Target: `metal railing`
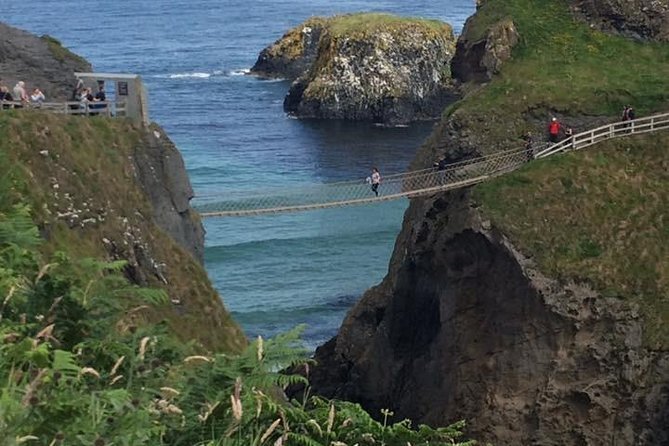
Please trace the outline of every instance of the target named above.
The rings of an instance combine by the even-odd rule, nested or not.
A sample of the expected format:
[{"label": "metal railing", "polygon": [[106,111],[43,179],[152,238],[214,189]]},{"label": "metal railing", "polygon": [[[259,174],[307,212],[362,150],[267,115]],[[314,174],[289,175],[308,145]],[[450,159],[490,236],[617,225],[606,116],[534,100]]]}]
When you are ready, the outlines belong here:
[{"label": "metal railing", "polygon": [[612,138],[669,129],[669,113],[614,123],[576,134],[560,142],[551,145],[541,144],[530,147],[514,149],[452,163],[440,170],[432,168],[385,176],[380,186],[378,197],[371,189],[371,185],[363,180],[340,182],[280,189],[248,191],[229,191],[221,194],[196,197],[195,208],[202,217],[243,216],[300,211],[379,202],[427,195],[472,185],[514,170],[535,158],[542,158],[564,152],[581,149]]},{"label": "metal railing", "polygon": [[78,115],[87,115],[91,116],[96,115],[112,117],[126,117],[126,103],[122,101],[88,101],[44,102],[38,103],[15,101],[0,101],[0,111],[7,110],[18,109],[41,110],[59,114]]}]

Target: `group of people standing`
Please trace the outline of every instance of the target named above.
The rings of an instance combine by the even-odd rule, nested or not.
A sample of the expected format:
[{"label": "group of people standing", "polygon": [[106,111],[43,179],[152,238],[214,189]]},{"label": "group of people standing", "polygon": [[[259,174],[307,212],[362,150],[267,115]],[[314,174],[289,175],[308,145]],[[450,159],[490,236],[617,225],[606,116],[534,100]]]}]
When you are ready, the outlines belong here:
[{"label": "group of people standing", "polygon": [[103,82],[98,84],[98,90],[94,96],[92,88],[86,87],[81,79],[78,79],[76,84],[72,92],[71,100],[78,102],[82,105],[86,106],[87,104],[89,109],[104,109],[106,106],[106,95]]},{"label": "group of people standing", "polygon": [[[7,86],[2,84],[0,79],[0,102],[2,102],[2,108],[20,108],[27,105],[38,107],[47,99],[44,94],[37,86],[28,94],[25,83],[24,81],[18,81],[11,92]],[[5,104],[8,102],[12,104]]]}]

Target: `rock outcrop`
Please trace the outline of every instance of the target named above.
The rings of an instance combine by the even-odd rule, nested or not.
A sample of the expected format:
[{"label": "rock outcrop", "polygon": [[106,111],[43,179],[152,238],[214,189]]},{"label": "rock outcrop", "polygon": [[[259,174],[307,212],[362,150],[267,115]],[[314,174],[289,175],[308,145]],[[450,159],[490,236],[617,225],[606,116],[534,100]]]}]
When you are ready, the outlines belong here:
[{"label": "rock outcrop", "polygon": [[76,80],[73,72],[88,72],[92,71],[91,65],[84,59],[65,48],[55,39],[49,36],[38,37],[26,32],[1,23],[0,24],[0,84],[4,84],[11,90],[18,80],[23,80],[28,90],[38,86],[43,92],[48,100],[69,100]]},{"label": "rock outcrop", "polygon": [[261,77],[274,78],[283,78],[293,80],[305,74],[317,58],[320,39],[328,20],[321,18],[311,18],[300,25],[290,30],[273,44],[263,50],[250,72]]},{"label": "rock outcrop", "polygon": [[448,103],[453,101],[455,94],[450,75],[450,62],[454,52],[454,37],[450,26],[442,22],[400,18],[379,14],[356,14],[328,19],[313,19],[294,29],[271,47],[263,51],[254,70],[267,75],[272,74],[292,78],[304,71],[292,85],[284,102],[284,110],[301,118],[362,120],[392,125],[437,118]]},{"label": "rock outcrop", "polygon": [[[667,202],[665,157],[669,138],[629,139],[527,166],[516,173],[476,187],[411,200],[384,282],[368,291],[346,317],[337,336],[316,351],[317,366],[309,372],[316,393],[357,401],[377,415],[382,407],[392,410],[397,417],[440,426],[462,419],[468,422],[469,437],[494,444],[531,445],[669,444],[669,338],[665,329],[669,314],[666,304],[668,270],[666,237],[659,236],[666,224],[652,215],[662,214]],[[450,162],[521,146],[520,136],[531,130],[540,144],[552,115],[564,123],[583,131],[613,120],[609,99],[619,93],[622,84],[632,97],[646,97],[639,85],[623,76],[602,80],[593,64],[577,64],[569,53],[560,59],[580,83],[573,87],[579,94],[549,95],[553,89],[570,92],[562,80],[542,72],[544,55],[597,39],[602,52],[635,44],[590,30],[574,21],[565,4],[554,2],[518,2],[487,0],[479,7],[479,27],[468,26],[466,42],[484,42],[478,50],[484,51],[491,24],[514,20],[525,47],[508,60],[502,76],[492,76],[480,53],[463,64],[462,80],[489,81],[488,85],[472,88],[462,101],[452,107],[415,158],[412,168],[426,168],[444,153]],[[544,27],[559,12],[559,22],[575,30],[555,39],[556,26]],[[645,102],[649,113],[666,109],[666,99]],[[660,191],[649,202],[637,194],[646,190]],[[494,207],[513,210],[504,219],[492,211]],[[482,200],[482,190],[499,191],[493,199]],[[586,101],[588,106],[580,114],[575,102]],[[504,197],[513,184],[521,192]],[[645,49],[652,52],[660,45],[650,45]],[[627,204],[635,209],[632,219]]]},{"label": "rock outcrop", "polygon": [[593,25],[608,31],[614,31],[633,38],[650,40],[669,41],[669,1],[665,0],[577,0],[572,2],[576,13],[584,18]]},{"label": "rock outcrop", "polygon": [[390,272],[381,285],[369,291],[347,316],[337,337],[317,351],[316,358],[320,365],[311,376],[317,392],[359,402],[373,413],[389,407],[397,417],[440,426],[461,419],[467,420],[471,437],[497,444],[664,444],[669,438],[666,428],[669,417],[669,355],[643,345],[644,323],[637,306],[616,298],[607,298],[588,285],[546,277],[531,259],[524,256],[479,210],[468,189],[422,200],[414,200],[408,212],[391,261]]},{"label": "rock outcrop", "polygon": [[462,34],[458,40],[455,55],[452,61],[452,76],[462,82],[476,81],[481,82],[489,81],[493,75],[498,73],[503,63],[511,58],[511,51],[519,41],[520,37],[512,20],[508,19],[501,20],[488,28],[483,36],[479,36],[474,32],[472,22],[476,18],[472,17],[466,23]]}]

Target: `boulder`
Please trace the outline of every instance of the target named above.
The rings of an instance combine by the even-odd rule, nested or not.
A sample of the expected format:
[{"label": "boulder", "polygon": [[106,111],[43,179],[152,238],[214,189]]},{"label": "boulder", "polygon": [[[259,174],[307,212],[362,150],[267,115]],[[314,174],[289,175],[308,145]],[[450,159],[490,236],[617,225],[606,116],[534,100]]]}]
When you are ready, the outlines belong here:
[{"label": "boulder", "polygon": [[457,43],[457,48],[452,63],[453,77],[463,82],[473,81],[478,82],[485,82],[490,80],[492,76],[498,73],[503,63],[511,58],[513,48],[519,41],[520,37],[514,23],[511,19],[504,19],[494,24],[487,29],[483,36],[477,36],[472,30],[472,22],[470,18],[466,24],[462,34]]}]

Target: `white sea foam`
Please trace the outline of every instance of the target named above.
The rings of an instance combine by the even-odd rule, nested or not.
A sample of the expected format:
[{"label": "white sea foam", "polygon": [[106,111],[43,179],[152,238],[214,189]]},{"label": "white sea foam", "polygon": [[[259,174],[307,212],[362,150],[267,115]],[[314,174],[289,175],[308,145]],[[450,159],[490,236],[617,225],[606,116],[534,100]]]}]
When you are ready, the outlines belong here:
[{"label": "white sea foam", "polygon": [[230,76],[241,76],[246,75],[250,73],[250,69],[246,68],[245,69],[241,69],[233,70],[230,72]]},{"label": "white sea foam", "polygon": [[210,73],[200,72],[196,72],[192,73],[183,73],[171,74],[168,76],[170,79],[191,78],[208,78],[212,75]]}]

